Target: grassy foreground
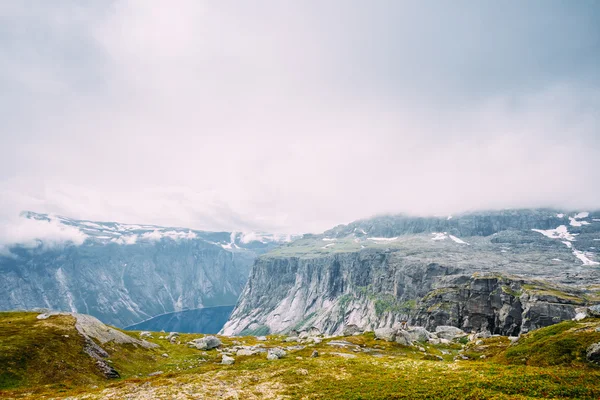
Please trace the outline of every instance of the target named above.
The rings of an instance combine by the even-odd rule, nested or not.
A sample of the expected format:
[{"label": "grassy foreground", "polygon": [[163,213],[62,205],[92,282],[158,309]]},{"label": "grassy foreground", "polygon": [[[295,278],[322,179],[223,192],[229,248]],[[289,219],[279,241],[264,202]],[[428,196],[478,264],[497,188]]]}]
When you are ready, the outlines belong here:
[{"label": "grassy foreground", "polygon": [[[204,335],[183,335],[173,344],[159,337],[164,334],[156,333],[148,340],[160,345],[155,350],[128,345],[106,344],[102,346],[110,355],[109,360],[123,378],[109,381],[95,370],[93,361],[83,351],[83,342],[75,329],[73,317],[61,315],[38,321],[35,313],[0,313],[0,398],[37,399],[59,398],[102,399],[409,399],[600,399],[600,368],[585,361],[585,350],[588,345],[600,341],[600,320],[589,319],[579,322],[565,322],[524,335],[515,345],[506,338],[496,337],[464,344],[430,345],[426,343],[408,347],[375,339],[372,333],[342,338],[326,338],[320,343],[283,342],[283,336],[269,336],[266,342],[258,342],[255,337],[221,338],[224,349],[237,345],[257,345],[288,348],[288,355],[280,360],[267,361],[265,353],[249,356],[235,356],[235,365],[220,365],[221,355],[217,350],[202,351],[186,346],[187,341]],[[310,357],[314,350],[318,351],[319,357]],[[299,350],[289,346],[303,346]],[[128,332],[135,337],[139,334]]]}]

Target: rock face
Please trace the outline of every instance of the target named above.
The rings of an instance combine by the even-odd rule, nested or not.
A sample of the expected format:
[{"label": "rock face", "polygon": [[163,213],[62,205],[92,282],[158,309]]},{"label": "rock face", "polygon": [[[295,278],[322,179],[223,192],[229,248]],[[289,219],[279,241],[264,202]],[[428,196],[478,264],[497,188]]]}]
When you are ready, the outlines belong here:
[{"label": "rock face", "polygon": [[600,364],[600,341],[599,343],[595,343],[589,346],[586,350],[586,357],[588,361],[598,364]]},{"label": "rock face", "polygon": [[28,212],[22,215],[36,224],[45,225],[76,235],[83,243],[76,245],[69,241],[57,246],[40,242],[12,246],[8,252],[0,250],[0,310],[45,308],[58,311],[81,312],[95,316],[112,325],[123,327],[166,313],[205,307],[235,304],[244,285],[255,257],[274,247],[285,238],[268,235],[199,231],[186,229],[102,222],[81,221]]},{"label": "rock face", "polygon": [[326,334],[342,334],[347,326],[361,331],[419,325],[433,331],[437,326],[448,325],[467,331],[488,331],[495,334],[514,335],[575,317],[577,308],[586,305],[588,296],[600,282],[600,252],[600,213],[561,213],[550,210],[523,210],[440,218],[381,217],[337,227],[320,235],[309,235],[269,252],[256,260],[248,282],[229,320],[221,332],[225,334],[264,334],[316,328]]}]

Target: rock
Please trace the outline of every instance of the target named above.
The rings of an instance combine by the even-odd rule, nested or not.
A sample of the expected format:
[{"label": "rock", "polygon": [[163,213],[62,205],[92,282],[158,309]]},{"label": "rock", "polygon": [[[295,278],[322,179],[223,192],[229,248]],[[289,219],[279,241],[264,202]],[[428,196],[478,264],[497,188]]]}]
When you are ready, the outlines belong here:
[{"label": "rock", "polygon": [[152,334],[148,331],[144,331],[140,332],[139,336],[141,337],[139,338],[152,338]]},{"label": "rock", "polygon": [[170,356],[166,353],[164,353],[163,352],[162,357],[167,358]]},{"label": "rock", "polygon": [[199,350],[208,350],[213,349],[219,347],[222,343],[217,337],[213,336],[206,336],[201,338],[195,339],[189,342],[188,341],[188,346],[197,348]]},{"label": "rock", "polygon": [[516,343],[519,339],[519,337],[517,336],[509,336],[508,339],[512,344]]},{"label": "rock", "polygon": [[395,341],[399,344],[406,346],[410,346],[413,344],[412,341],[412,335],[411,335],[406,331],[402,330],[398,330],[396,334]]},{"label": "rock", "polygon": [[309,336],[312,337],[318,336],[322,334],[320,329],[317,329],[319,328],[313,326],[313,327],[310,328],[308,332]]},{"label": "rock", "polygon": [[257,353],[256,351],[249,349],[244,348],[242,349],[237,350],[236,355],[239,356],[251,356]]},{"label": "rock", "polygon": [[222,358],[221,364],[226,365],[232,365],[235,363],[235,359],[226,355],[223,355]]},{"label": "rock", "polygon": [[308,370],[304,369],[298,369],[296,372],[300,375],[308,375]]},{"label": "rock", "polygon": [[475,344],[476,345],[482,345],[484,344],[483,340],[480,339],[476,341]]},{"label": "rock", "polygon": [[329,354],[345,358],[355,358],[358,357],[354,354],[338,352],[331,352]]},{"label": "rock", "polygon": [[379,339],[385,340],[389,342],[393,342],[395,340],[396,336],[396,330],[392,328],[377,328],[379,329],[375,329],[374,333],[376,338]]},{"label": "rock", "polygon": [[168,340],[173,340],[171,339],[175,338],[179,336],[179,333],[177,332],[170,332],[168,336],[165,338]]},{"label": "rock", "polygon": [[594,305],[587,308],[587,314],[592,317],[596,318],[600,318],[600,304],[596,304],[598,305]]},{"label": "rock", "polygon": [[475,334],[475,335],[476,338],[480,338],[484,339],[488,338],[492,336],[491,332],[487,330],[485,330],[480,332],[479,332]]},{"label": "rock", "polygon": [[311,338],[314,343],[316,344],[320,344],[322,341],[323,340],[319,337],[315,337]]},{"label": "rock", "polygon": [[267,337],[265,336],[257,336],[256,339],[258,341],[267,341]]},{"label": "rock", "polygon": [[468,335],[461,329],[453,326],[437,326],[436,329],[436,335],[441,339],[453,340],[457,338],[463,337]]},{"label": "rock", "polygon": [[600,364],[600,341],[589,346],[586,350],[586,359],[591,362],[596,364]]},{"label": "rock", "polygon": [[274,349],[269,349],[267,353],[267,359],[270,360],[274,360],[282,358],[286,356],[286,351],[281,348],[272,348]]},{"label": "rock", "polygon": [[412,342],[427,342],[431,337],[432,339],[433,335],[423,327],[413,327],[406,331],[405,331],[408,335],[408,339]]},{"label": "rock", "polygon": [[296,336],[291,336],[286,338],[283,340],[286,342],[296,342],[300,339]]},{"label": "rock", "polygon": [[299,339],[307,339],[309,337],[309,333],[306,331],[301,331],[298,336]]},{"label": "rock", "polygon": [[313,358],[315,358],[319,356],[319,354],[317,350],[313,350],[313,352],[312,352],[310,357]]},{"label": "rock", "polygon": [[147,375],[150,377],[151,376],[155,376],[160,375],[164,373],[163,371],[157,371],[153,372]]},{"label": "rock", "polygon": [[428,340],[428,343],[435,345],[437,345],[441,344],[441,340],[436,337],[433,337]]},{"label": "rock", "polygon": [[362,331],[357,325],[353,324],[349,324],[344,327],[342,335],[345,336],[352,336],[356,334],[357,333],[362,333]]},{"label": "rock", "polygon": [[352,343],[344,340],[333,340],[326,343],[330,346],[340,347],[344,348],[345,347],[352,346],[356,346]]}]

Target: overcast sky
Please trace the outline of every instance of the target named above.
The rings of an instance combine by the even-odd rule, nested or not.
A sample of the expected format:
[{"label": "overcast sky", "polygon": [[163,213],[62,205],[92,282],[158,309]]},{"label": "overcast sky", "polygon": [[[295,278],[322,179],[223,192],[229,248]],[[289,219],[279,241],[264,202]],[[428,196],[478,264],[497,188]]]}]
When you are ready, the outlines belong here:
[{"label": "overcast sky", "polygon": [[61,0],[0,0],[0,222],[0,239],[10,237],[15,216],[25,209],[87,219],[168,225],[215,230],[259,230],[279,232],[315,232],[378,213],[446,214],[478,209],[549,206],[583,209],[600,207],[600,1],[560,1],[456,1],[342,0],[266,1],[135,0],[93,1]]}]

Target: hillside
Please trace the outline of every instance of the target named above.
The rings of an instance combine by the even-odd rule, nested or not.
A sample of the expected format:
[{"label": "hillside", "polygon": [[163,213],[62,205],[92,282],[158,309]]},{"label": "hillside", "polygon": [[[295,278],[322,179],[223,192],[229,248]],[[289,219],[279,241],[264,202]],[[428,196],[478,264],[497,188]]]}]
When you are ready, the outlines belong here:
[{"label": "hillside", "polygon": [[[177,335],[171,342],[161,333],[144,333],[145,346],[139,340],[140,333],[127,333],[124,344],[119,331],[97,324],[83,315],[52,315],[45,319],[38,319],[38,313],[0,312],[0,397],[7,399],[118,399],[122,398],[139,399],[391,399],[597,399],[600,395],[600,367],[589,361],[586,352],[593,343],[600,342],[600,319],[587,318],[578,322],[570,321],[530,332],[517,340],[499,336],[483,337],[448,330],[431,333],[417,328],[392,333],[382,330],[339,337],[324,336],[315,331],[299,333],[296,337],[276,335],[265,337],[218,337],[220,344],[214,349],[199,350],[187,342],[204,343],[203,335]],[[95,344],[106,351],[106,357],[99,357],[120,375],[107,378],[100,372],[93,357],[86,353],[85,339],[76,327],[77,320],[88,328],[82,329]],[[100,332],[110,332],[112,339],[102,343],[107,337]],[[224,358],[232,364],[222,364]]]}]

